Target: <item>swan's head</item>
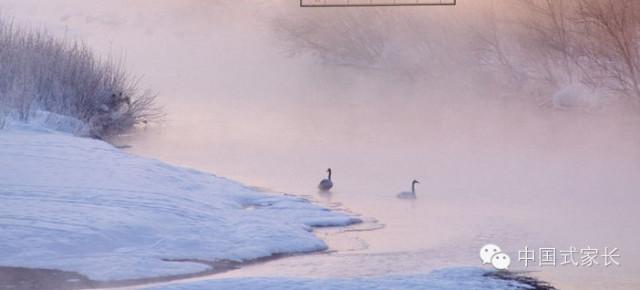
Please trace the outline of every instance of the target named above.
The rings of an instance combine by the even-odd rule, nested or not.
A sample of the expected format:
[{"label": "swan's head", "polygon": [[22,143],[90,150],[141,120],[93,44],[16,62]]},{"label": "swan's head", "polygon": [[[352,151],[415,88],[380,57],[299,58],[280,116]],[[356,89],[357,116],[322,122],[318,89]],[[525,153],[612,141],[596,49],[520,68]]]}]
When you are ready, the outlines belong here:
[{"label": "swan's head", "polygon": [[419,181],[415,180],[413,180],[412,184],[421,183]]},{"label": "swan's head", "polygon": [[328,168],[326,172],[331,173],[332,169],[331,171],[331,168]]}]

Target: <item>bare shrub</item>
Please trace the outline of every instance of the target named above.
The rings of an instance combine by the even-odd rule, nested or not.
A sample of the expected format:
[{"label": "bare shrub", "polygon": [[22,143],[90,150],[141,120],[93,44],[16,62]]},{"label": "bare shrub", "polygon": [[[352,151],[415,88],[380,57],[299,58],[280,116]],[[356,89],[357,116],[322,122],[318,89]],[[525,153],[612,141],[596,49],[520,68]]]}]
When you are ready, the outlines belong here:
[{"label": "bare shrub", "polygon": [[537,69],[537,75],[556,87],[562,83],[569,83],[577,77],[577,51],[575,37],[577,37],[573,23],[571,19],[575,5],[573,1],[557,0],[522,0],[526,9],[532,12],[521,17],[521,24],[526,31],[518,40],[526,47],[533,48],[526,51],[531,56],[527,64]]},{"label": "bare shrub", "polygon": [[[485,48],[480,55],[488,59],[482,64],[485,69],[496,71],[521,84],[520,88],[529,89],[524,93],[533,93],[532,88],[550,88],[555,92],[577,82],[592,90],[608,95],[612,93],[624,96],[633,96],[636,103],[640,103],[640,13],[640,2],[631,0],[521,0],[517,2],[520,12],[515,17],[490,15],[493,22],[509,22],[514,28],[506,31],[497,25],[486,26],[493,31],[484,31],[475,38],[483,40],[477,46]],[[552,93],[542,92],[549,104]],[[514,7],[514,1],[496,1]],[[514,43],[506,47],[505,43]]]},{"label": "bare shrub", "polygon": [[582,28],[581,32],[582,38],[580,44],[583,48],[583,61],[589,69],[590,85],[604,84],[613,89],[634,95],[637,103],[640,99],[640,2],[629,0],[602,0],[598,1],[588,0],[581,0],[577,11],[578,21]]},{"label": "bare shrub", "polygon": [[452,11],[444,9],[415,9],[371,7],[347,9],[341,8],[301,9],[297,6],[283,6],[271,19],[271,23],[279,40],[288,45],[288,51],[291,55],[311,54],[325,63],[353,66],[388,71],[404,76],[443,76],[445,68],[451,68],[450,63],[462,59],[459,49],[464,47],[464,41],[454,36],[462,24],[449,20]]},{"label": "bare shrub", "polygon": [[104,61],[97,58],[88,46],[82,43],[57,39],[43,31],[15,27],[11,21],[0,20],[0,104],[18,110],[21,120],[27,120],[32,110],[39,109],[73,117],[85,122],[90,129],[87,134],[93,137],[99,137],[119,133],[131,128],[136,124],[155,120],[163,114],[154,102],[155,95],[147,91],[139,94],[134,83],[126,74],[120,62],[109,59]]},{"label": "bare shrub", "polygon": [[519,69],[516,56],[514,54],[514,48],[509,44],[509,40],[513,37],[514,33],[505,20],[497,15],[504,13],[499,4],[494,1],[488,1],[481,12],[482,16],[478,24],[471,28],[471,36],[469,41],[471,45],[471,50],[476,57],[475,60],[484,72],[489,72],[493,78],[492,81],[498,83],[502,87],[507,87],[515,89],[521,89],[528,77],[527,72]]}]

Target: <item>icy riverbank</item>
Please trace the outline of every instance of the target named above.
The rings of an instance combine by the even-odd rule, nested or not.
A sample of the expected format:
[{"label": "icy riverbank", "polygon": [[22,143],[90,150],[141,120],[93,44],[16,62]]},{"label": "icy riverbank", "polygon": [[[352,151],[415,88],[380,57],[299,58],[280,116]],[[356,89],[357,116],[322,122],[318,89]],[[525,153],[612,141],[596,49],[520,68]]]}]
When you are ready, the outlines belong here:
[{"label": "icy riverbank", "polygon": [[164,276],[205,271],[210,267],[202,263],[170,262],[166,260],[249,260],[281,253],[294,253],[325,250],[328,246],[312,233],[312,226],[337,226],[351,224],[360,220],[310,204],[306,199],[283,195],[266,195],[236,182],[191,169],[176,167],[154,160],[125,153],[102,141],[76,137],[51,129],[51,125],[43,125],[43,117],[28,123],[10,122],[0,133],[0,266],[52,269],[77,272],[94,280],[114,280]]}]

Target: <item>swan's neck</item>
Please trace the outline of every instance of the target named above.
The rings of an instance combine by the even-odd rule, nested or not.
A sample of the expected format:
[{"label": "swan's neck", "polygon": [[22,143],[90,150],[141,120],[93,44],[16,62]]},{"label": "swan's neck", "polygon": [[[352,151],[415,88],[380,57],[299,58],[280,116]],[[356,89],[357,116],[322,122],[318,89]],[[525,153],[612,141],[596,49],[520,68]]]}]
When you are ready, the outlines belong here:
[{"label": "swan's neck", "polygon": [[331,180],[331,170],[329,170],[328,173],[328,180]]},{"label": "swan's neck", "polygon": [[415,195],[415,182],[413,182],[412,185],[412,194]]}]

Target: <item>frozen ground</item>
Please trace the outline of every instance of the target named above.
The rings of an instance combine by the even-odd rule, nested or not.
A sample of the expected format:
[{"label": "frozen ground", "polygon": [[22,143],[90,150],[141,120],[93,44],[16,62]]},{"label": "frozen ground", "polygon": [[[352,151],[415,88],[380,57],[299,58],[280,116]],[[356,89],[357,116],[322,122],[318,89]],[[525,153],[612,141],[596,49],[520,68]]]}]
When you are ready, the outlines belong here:
[{"label": "frozen ground", "polygon": [[9,122],[0,134],[0,266],[54,269],[78,272],[94,280],[115,280],[183,274],[207,270],[207,265],[190,262],[170,262],[166,260],[248,260],[280,253],[294,253],[324,250],[328,246],[312,233],[312,226],[336,226],[354,223],[357,219],[316,206],[302,198],[284,195],[270,195],[258,192],[240,183],[195,170],[173,166],[154,160],[125,153],[102,141],[76,137],[53,129],[74,129],[67,120],[40,113],[29,123]]}]

